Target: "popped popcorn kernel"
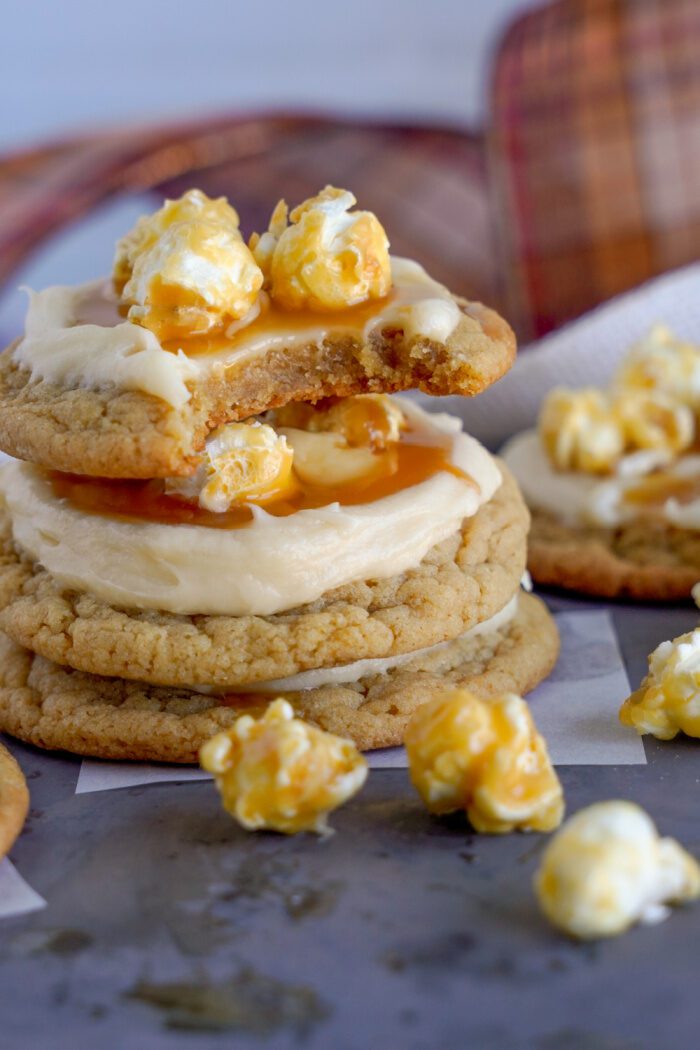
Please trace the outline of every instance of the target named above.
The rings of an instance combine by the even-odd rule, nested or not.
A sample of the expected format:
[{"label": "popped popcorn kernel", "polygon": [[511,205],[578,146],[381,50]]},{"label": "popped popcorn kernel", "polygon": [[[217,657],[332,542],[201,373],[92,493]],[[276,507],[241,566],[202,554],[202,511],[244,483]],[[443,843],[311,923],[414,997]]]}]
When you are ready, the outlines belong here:
[{"label": "popped popcorn kernel", "polygon": [[617,935],[637,922],[650,923],[665,918],[669,912],[664,904],[688,901],[700,897],[700,866],[674,839],[659,837],[653,822],[640,807],[626,801],[608,801],[587,807],[568,820],[547,846],[534,881],[535,891],[544,914],[558,928],[577,938],[590,939]]},{"label": "popped popcorn kernel", "polygon": [[362,787],[367,775],[367,763],[352,742],[323,731],[295,718],[292,706],[283,698],[271,703],[261,718],[257,719],[248,714],[239,717],[231,728],[214,736],[200,748],[200,762],[203,769],[214,774],[226,810],[244,827],[250,830],[265,828],[289,834],[305,831],[326,832],[328,814],[349,799]]},{"label": "popped popcorn kernel", "polygon": [[271,426],[253,422],[223,424],[211,433],[206,443],[203,463],[192,478],[172,478],[168,484],[168,492],[178,492],[188,498],[196,498],[201,507],[212,512],[223,513],[233,505],[252,503],[261,504],[292,492],[294,488],[293,467],[293,452],[284,435],[277,434]]},{"label": "popped popcorn kernel", "polygon": [[480,699],[465,689],[448,690],[416,711],[406,731],[405,740],[412,782],[430,811],[441,814],[463,809],[475,830],[490,833],[506,833],[515,829],[549,831],[561,824],[564,808],[562,788],[550,761],[545,742],[535,728],[527,703],[515,694],[508,694],[490,699]]},{"label": "popped popcorn kernel", "polygon": [[314,433],[321,432],[332,432],[342,435],[349,447],[366,447],[374,451],[383,451],[387,445],[400,439],[401,432],[406,426],[405,416],[398,404],[390,396],[383,394],[362,394],[312,405],[300,402],[288,404],[274,411],[274,418],[277,426],[299,429]]},{"label": "popped popcorn kernel", "polygon": [[680,731],[691,737],[700,737],[700,627],[691,632],[660,644],[649,656],[649,670],[639,689],[626,699],[620,711],[620,719],[623,724],[634,728],[641,734],[650,734],[661,740],[673,739]]},{"label": "popped popcorn kernel", "polygon": [[700,407],[700,347],[680,339],[665,325],[657,324],[627,353],[614,379],[614,385],[620,388],[663,392],[697,411]]},{"label": "popped popcorn kernel", "polygon": [[561,470],[578,470],[593,473],[608,473],[623,454],[625,449],[625,435],[619,419],[613,414],[609,401],[604,392],[595,388],[586,388],[579,390],[556,388],[549,393],[542,406],[539,419],[539,430],[544,447],[553,465]]},{"label": "popped popcorn kernel", "polygon": [[625,450],[630,452],[645,450],[666,452],[673,457],[688,448],[693,442],[695,435],[695,416],[689,407],[661,391],[629,390],[616,391],[612,399],[612,412],[621,425],[625,440]]},{"label": "popped popcorn kernel", "polygon": [[153,331],[162,342],[222,331],[254,309],[264,277],[240,233],[238,215],[223,197],[213,201],[199,190],[191,190],[178,200],[166,202],[155,214],[142,217],[131,232],[118,242],[114,264],[113,279],[123,305],[128,307],[128,319]]},{"label": "popped popcorn kernel", "polygon": [[357,199],[348,191],[327,186],[317,196],[307,200],[287,214],[287,204],[280,200],[273,212],[268,230],[261,235],[252,234],[249,245],[258,265],[265,275],[266,286],[272,298],[286,309],[308,309],[318,311],[342,310],[369,300],[383,298],[390,292],[392,282],[388,240],[381,224],[373,213],[365,211],[350,212]]},{"label": "popped popcorn kernel", "polygon": [[560,470],[577,470],[596,474],[611,473],[624,455],[642,451],[664,452],[671,458],[690,447],[695,435],[695,417],[688,407],[662,392],[620,389],[608,392],[594,388],[585,388],[577,391],[557,388],[547,396],[540,414],[539,427],[542,441],[552,463]]},{"label": "popped popcorn kernel", "polygon": [[396,444],[406,423],[400,407],[388,395],[370,394],[350,397],[313,406],[303,403],[289,404],[270,414],[280,432],[286,436],[294,451],[294,472],[302,482],[312,485],[367,483],[393,474],[397,468]]}]

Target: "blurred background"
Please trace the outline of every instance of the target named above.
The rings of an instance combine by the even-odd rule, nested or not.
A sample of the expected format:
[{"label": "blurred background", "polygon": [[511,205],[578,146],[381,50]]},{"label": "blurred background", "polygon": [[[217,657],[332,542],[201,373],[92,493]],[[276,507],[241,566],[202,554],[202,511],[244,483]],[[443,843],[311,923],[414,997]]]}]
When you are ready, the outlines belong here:
[{"label": "blurred background", "polygon": [[352,189],[362,205],[378,212],[388,231],[394,253],[414,256],[454,290],[500,307],[525,343],[648,278],[697,259],[700,235],[700,0],[559,0],[546,4],[515,0],[355,0],[351,6],[307,0],[244,5],[233,0],[202,0],[186,8],[157,0],[127,0],[99,7],[84,0],[17,4],[4,22],[0,54],[0,335],[7,341],[20,331],[25,304],[17,286],[74,282],[109,270],[114,242],[142,212],[191,185],[232,198],[246,231],[263,226],[279,195],[295,203],[329,181]]}]

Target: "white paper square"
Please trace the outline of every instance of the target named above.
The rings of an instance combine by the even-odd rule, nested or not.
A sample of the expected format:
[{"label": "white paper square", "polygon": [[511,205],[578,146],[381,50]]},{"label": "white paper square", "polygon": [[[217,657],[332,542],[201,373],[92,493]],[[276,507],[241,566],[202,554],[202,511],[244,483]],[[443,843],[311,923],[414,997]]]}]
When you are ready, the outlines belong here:
[{"label": "white paper square", "polygon": [[46,907],[46,901],[28,885],[11,862],[6,858],[0,861],[0,918],[7,918],[29,913]]}]

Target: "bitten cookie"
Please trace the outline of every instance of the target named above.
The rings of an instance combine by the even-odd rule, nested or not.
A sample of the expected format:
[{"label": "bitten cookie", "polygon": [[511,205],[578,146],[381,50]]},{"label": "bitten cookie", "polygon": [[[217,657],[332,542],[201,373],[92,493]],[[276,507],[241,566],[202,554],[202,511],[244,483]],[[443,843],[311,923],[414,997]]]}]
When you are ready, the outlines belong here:
[{"label": "bitten cookie", "polygon": [[[195,763],[200,745],[220,729],[230,725],[242,711],[267,703],[269,697],[233,697],[226,703],[211,695],[96,676],[66,669],[32,653],[0,634],[0,728],[34,745],[102,758]],[[349,685],[317,688],[288,696],[300,716],[325,729],[349,737],[363,750],[399,744],[411,714],[447,681],[485,696],[510,691],[524,694],[550,673],[558,654],[559,642],[556,627],[544,605],[531,595],[522,595],[516,617],[502,628],[471,641],[457,642],[393,671]]]},{"label": "bitten cookie", "polygon": [[304,345],[274,346],[262,354],[247,356],[224,370],[206,370],[187,381],[191,399],[177,409],[156,396],[108,385],[102,390],[35,379],[15,359],[13,346],[0,355],[0,449],[12,455],[53,469],[106,477],[156,478],[188,474],[193,470],[208,433],[220,424],[243,419],[292,401],[314,402],[330,396],[346,396],[368,392],[393,392],[416,388],[433,395],[460,394],[473,397],[501,377],[512,366],[516,344],[511,328],[498,314],[483,305],[456,299],[462,315],[459,324],[444,344],[418,336],[407,338],[396,325],[372,332],[366,343],[344,331]]}]

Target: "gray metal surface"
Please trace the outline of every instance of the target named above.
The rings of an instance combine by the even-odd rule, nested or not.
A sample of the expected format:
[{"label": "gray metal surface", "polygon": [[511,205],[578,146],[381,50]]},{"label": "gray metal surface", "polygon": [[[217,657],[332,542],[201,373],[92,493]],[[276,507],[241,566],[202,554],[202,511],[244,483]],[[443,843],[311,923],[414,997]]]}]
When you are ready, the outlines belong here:
[{"label": "gray metal surface", "polygon": [[[139,1048],[226,1046],[284,1048],[442,1050],[471,1047],[481,1050],[623,1050],[698,1046],[700,906],[681,909],[659,927],[642,928],[608,942],[578,946],[553,932],[539,915],[529,885],[546,838],[539,836],[476,837],[461,819],[428,817],[411,788],[405,771],[373,771],[362,794],[333,817],[337,834],[328,840],[244,834],[223,812],[210,783],[169,784],[74,796],[79,761],[11,743],[32,790],[32,815],[11,856],[29,883],[50,902],[43,912],[0,922],[0,1045],[4,1047]],[[662,829],[700,855],[700,744],[682,740],[666,744],[646,741],[648,766],[560,768],[570,812],[596,800],[624,796],[645,805]],[[631,681],[639,682],[651,647],[697,624],[695,610],[618,607],[614,615]],[[554,601],[556,608],[581,608],[581,603]]]}]

